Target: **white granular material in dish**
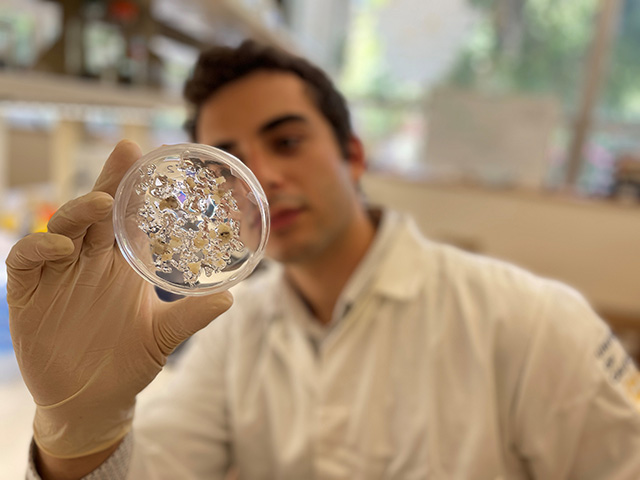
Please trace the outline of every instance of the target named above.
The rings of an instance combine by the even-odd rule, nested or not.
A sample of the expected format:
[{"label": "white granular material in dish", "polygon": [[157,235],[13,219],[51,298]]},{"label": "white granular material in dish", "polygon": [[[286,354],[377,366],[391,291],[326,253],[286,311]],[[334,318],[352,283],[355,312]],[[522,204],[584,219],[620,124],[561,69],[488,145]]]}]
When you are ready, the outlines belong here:
[{"label": "white granular material in dish", "polygon": [[142,179],[136,186],[136,193],[144,196],[144,202],[137,212],[138,227],[149,237],[150,252],[157,272],[164,274],[180,272],[184,283],[190,286],[196,285],[202,273],[208,277],[225,269],[231,261],[233,252],[244,250],[244,245],[239,238],[240,224],[231,215],[239,210],[231,189],[222,187],[226,180],[223,176],[217,176],[196,158],[190,158],[186,151],[173,168],[182,174],[178,180],[157,172],[156,166],[152,164],[139,172]]}]

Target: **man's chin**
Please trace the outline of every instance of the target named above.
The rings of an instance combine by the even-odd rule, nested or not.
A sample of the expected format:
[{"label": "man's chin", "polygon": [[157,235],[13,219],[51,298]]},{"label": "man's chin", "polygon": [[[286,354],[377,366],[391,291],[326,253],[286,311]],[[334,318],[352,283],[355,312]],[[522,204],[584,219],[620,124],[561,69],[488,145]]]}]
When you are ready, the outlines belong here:
[{"label": "man's chin", "polygon": [[315,249],[308,245],[304,245],[289,243],[275,246],[267,245],[266,254],[269,258],[285,265],[293,265],[308,262],[314,257]]}]

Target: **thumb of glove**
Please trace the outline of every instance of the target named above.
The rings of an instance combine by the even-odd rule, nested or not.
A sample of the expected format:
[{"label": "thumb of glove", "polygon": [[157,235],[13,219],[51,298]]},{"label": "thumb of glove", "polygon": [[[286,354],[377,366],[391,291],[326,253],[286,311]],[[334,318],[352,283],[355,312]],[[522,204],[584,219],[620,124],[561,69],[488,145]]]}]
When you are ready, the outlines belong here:
[{"label": "thumb of glove", "polygon": [[156,318],[155,328],[158,345],[162,353],[167,356],[181,343],[195,333],[209,324],[216,318],[230,308],[233,302],[233,296],[228,292],[201,297],[189,297],[164,305]]}]

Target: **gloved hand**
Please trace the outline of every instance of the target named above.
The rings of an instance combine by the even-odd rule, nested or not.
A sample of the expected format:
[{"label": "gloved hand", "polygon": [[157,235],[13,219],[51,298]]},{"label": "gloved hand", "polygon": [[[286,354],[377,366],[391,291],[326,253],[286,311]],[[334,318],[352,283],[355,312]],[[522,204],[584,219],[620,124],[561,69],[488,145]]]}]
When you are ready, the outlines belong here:
[{"label": "gloved hand", "polygon": [[47,233],[38,233],[25,237],[14,246],[7,259],[8,282],[7,287],[11,332],[16,356],[25,382],[37,405],[34,423],[34,437],[38,447],[54,457],[75,458],[104,450],[116,444],[130,429],[136,396],[161,370],[169,354],[183,341],[230,307],[233,299],[229,293],[183,299],[172,303],[163,303],[157,298],[152,286],[142,279],[125,261],[115,244],[111,215],[114,194],[120,181],[129,167],[141,154],[135,143],[124,141],[118,144],[107,161],[93,191],[62,206],[50,220]]}]

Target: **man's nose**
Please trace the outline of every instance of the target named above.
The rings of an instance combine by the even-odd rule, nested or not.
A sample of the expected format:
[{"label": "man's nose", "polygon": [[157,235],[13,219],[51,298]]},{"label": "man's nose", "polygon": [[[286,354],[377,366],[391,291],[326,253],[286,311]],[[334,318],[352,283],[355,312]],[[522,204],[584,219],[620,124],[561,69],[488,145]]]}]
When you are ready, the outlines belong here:
[{"label": "man's nose", "polygon": [[281,186],[283,182],[283,173],[276,159],[261,148],[256,147],[251,149],[245,157],[245,162],[252,171],[264,189],[269,190],[277,188]]}]

